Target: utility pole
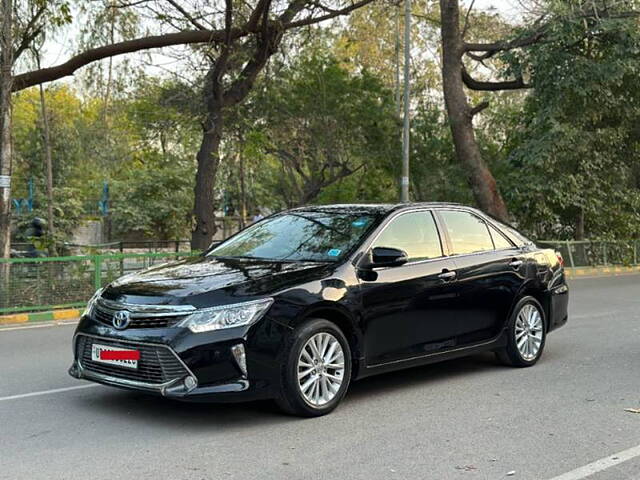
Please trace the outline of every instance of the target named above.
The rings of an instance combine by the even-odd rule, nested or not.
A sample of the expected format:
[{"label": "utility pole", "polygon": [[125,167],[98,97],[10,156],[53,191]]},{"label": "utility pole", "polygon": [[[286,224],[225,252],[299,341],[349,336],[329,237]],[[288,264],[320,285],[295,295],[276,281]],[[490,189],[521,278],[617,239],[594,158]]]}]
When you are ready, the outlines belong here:
[{"label": "utility pole", "polygon": [[400,4],[398,4],[395,14],[395,99],[396,113],[399,119],[400,118],[402,109],[400,78],[400,50],[401,46],[400,37],[400,19],[401,11]]},{"label": "utility pole", "polygon": [[403,153],[401,185],[401,202],[409,202],[409,159],[410,121],[409,117],[410,111],[410,43],[411,17],[411,0],[404,0],[405,13],[404,18],[405,23],[404,27],[404,93],[403,132],[402,147]]}]

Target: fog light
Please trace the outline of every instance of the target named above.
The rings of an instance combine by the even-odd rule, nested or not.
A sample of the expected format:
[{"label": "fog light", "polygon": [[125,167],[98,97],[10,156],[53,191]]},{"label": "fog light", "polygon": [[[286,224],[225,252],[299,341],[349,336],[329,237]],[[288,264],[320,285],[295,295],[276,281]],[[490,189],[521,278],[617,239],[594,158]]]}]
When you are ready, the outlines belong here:
[{"label": "fog light", "polygon": [[188,392],[196,388],[197,384],[197,380],[192,376],[187,376],[184,381],[184,385]]},{"label": "fog light", "polygon": [[246,358],[245,349],[243,344],[237,344],[230,348],[238,365],[240,369],[245,377],[247,376],[247,371]]}]

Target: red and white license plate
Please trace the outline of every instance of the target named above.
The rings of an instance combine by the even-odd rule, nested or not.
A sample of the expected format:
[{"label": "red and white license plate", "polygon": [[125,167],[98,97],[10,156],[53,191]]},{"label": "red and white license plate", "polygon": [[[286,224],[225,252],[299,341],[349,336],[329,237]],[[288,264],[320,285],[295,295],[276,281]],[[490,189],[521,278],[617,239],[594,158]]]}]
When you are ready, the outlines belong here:
[{"label": "red and white license plate", "polygon": [[136,350],[128,349],[97,344],[93,344],[91,353],[92,357],[92,361],[102,363],[116,365],[123,367],[134,369],[138,369],[138,362],[140,358],[140,352]]}]

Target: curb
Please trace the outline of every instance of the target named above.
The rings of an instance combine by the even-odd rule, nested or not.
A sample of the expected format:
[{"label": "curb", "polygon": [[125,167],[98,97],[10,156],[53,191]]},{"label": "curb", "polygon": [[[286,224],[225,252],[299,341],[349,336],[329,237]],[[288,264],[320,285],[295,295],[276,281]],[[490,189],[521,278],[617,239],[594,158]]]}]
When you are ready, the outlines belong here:
[{"label": "curb", "polygon": [[75,319],[79,318],[81,314],[81,310],[77,309],[66,309],[62,310],[59,310],[44,312],[24,313],[5,315],[0,316],[0,326],[5,325],[12,325],[36,322],[54,322]]},{"label": "curb", "polygon": [[568,278],[584,277],[591,276],[612,276],[636,273],[640,273],[640,266],[631,266],[627,267],[621,266],[612,266],[610,267],[579,267],[575,268],[565,267],[565,273]]}]

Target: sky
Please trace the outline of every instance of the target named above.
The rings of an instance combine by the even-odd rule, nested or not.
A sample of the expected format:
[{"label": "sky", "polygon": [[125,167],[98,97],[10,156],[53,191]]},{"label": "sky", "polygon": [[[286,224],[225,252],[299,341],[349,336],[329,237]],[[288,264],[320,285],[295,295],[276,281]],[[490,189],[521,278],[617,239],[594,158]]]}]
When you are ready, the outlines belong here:
[{"label": "sky", "polygon": [[[44,67],[56,65],[64,62],[74,53],[74,49],[70,42],[77,33],[77,28],[72,27],[66,29],[54,39],[50,39],[45,43],[43,52],[42,65]],[[509,19],[517,20],[520,16],[519,12],[521,11],[520,0],[474,0],[473,6],[475,11],[480,10],[488,12],[497,12]],[[160,51],[156,51],[151,54],[152,63],[157,63],[157,67],[148,64],[143,67],[149,74],[155,74],[162,73],[163,69],[163,64],[167,64],[168,68],[173,63],[172,59],[161,54]],[[462,10],[466,11],[472,0],[460,0]],[[20,73],[21,68],[15,73]],[[65,81],[72,81],[72,78]]]}]

